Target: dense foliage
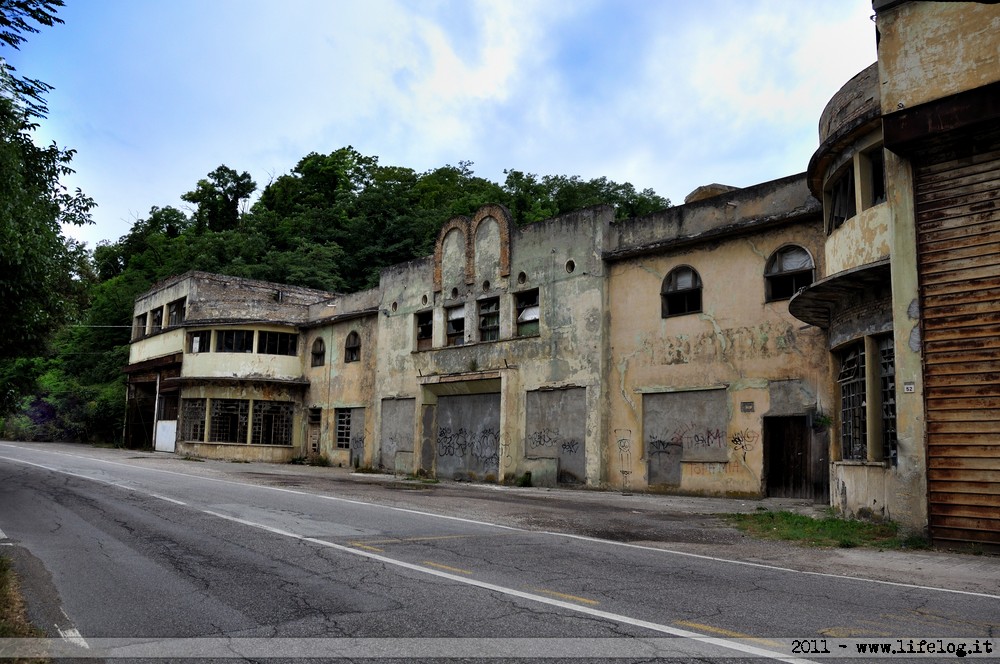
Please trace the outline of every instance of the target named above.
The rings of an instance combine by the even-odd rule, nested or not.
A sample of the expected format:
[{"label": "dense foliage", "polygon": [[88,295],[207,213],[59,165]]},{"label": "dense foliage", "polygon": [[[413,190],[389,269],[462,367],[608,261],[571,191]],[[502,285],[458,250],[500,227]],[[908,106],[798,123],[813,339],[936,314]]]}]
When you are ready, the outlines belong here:
[{"label": "dense foliage", "polygon": [[[653,192],[599,178],[541,176],[510,169],[502,185],[476,176],[469,161],[419,173],[407,167],[388,166],[347,146],[327,154],[308,153],[289,173],[268,182],[253,205],[249,204],[258,187],[249,174],[221,165],[180,196],[189,209],[155,206],[116,242],[99,243],[92,254],[60,233],[60,223],[87,223],[92,202],[79,192],[69,193],[58,185],[73,153],[53,146],[40,150],[30,141],[30,115],[44,109],[44,84],[19,78],[0,99],[0,266],[4,270],[0,290],[5,303],[15,303],[0,332],[0,414],[7,413],[0,435],[25,439],[117,442],[121,437],[124,413],[124,379],[134,298],[159,280],[193,269],[342,292],[376,286],[381,268],[429,254],[441,225],[455,215],[470,215],[487,202],[504,204],[519,226],[600,203],[614,204],[619,217],[639,216],[669,206],[669,201]],[[13,24],[10,16],[40,18],[60,3],[35,0],[0,0],[0,40],[16,47],[1,29]],[[33,89],[33,111],[16,102]]]}]

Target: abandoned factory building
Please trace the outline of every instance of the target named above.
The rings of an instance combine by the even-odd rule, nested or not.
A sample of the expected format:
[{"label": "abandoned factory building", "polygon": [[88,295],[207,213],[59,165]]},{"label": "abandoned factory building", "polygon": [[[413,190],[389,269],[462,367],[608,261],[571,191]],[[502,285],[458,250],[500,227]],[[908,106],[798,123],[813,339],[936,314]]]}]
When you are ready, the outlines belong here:
[{"label": "abandoned factory building", "polygon": [[804,173],[744,188],[713,185],[697,189],[683,204],[649,216],[615,221],[612,207],[599,206],[517,228],[504,207],[489,204],[470,216],[443,220],[432,255],[384,269],[377,288],[346,295],[192,271],[161,282],[136,300],[129,366],[128,442],[203,457],[282,461],[322,453],[337,464],[491,482],[510,482],[530,473],[532,483],[720,495],[801,497],[828,502],[843,514],[895,519],[910,530],[927,530],[936,541],[1000,546],[1000,19],[1000,4],[875,0],[878,59],[834,94],[819,120],[819,145]]}]

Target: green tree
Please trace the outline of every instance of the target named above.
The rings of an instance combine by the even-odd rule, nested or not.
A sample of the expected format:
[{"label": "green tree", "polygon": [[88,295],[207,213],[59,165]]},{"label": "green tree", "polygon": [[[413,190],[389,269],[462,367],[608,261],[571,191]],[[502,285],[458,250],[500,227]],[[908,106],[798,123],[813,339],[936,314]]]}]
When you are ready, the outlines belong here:
[{"label": "green tree", "polygon": [[247,172],[238,173],[224,164],[209,173],[207,179],[199,180],[195,189],[182,195],[181,199],[195,205],[194,217],[197,230],[223,231],[236,229],[239,224],[241,203],[249,198],[258,187]]},{"label": "green tree", "polygon": [[[33,355],[60,323],[78,313],[76,303],[65,288],[78,270],[79,246],[68,243],[61,230],[63,224],[81,225],[91,222],[90,214],[95,202],[78,191],[69,191],[59,180],[73,172],[69,165],[75,152],[53,145],[37,147],[30,135],[37,125],[35,121],[45,110],[42,94],[50,88],[37,80],[14,77],[7,66],[0,64],[0,276],[0,300],[9,305],[0,322],[0,359]],[[59,21],[53,14],[60,1],[40,2],[28,0],[0,0],[0,45],[16,48],[24,39],[24,33],[38,32],[33,24],[50,25]]]}]

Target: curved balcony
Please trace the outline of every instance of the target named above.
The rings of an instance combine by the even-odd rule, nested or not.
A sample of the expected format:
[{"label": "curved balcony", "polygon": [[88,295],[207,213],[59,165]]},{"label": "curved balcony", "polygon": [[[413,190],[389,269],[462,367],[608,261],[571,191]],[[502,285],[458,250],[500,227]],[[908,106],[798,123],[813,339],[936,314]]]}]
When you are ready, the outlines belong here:
[{"label": "curved balcony", "polygon": [[181,374],[181,379],[206,379],[267,381],[282,382],[304,382],[301,357],[252,353],[208,352],[185,354]]},{"label": "curved balcony", "polygon": [[891,235],[891,213],[888,205],[880,204],[861,211],[849,219],[845,220],[841,226],[833,231],[827,239],[825,245],[825,276],[833,276],[845,271],[876,263],[890,257]]}]

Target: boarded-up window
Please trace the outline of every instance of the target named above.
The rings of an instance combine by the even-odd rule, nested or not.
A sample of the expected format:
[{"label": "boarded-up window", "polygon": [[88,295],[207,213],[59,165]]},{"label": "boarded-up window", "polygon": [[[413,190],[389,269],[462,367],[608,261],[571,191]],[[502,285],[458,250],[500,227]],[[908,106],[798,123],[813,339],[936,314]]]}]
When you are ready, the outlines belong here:
[{"label": "boarded-up window", "polygon": [[452,346],[463,345],[465,341],[465,307],[463,306],[453,307],[446,310],[447,324],[447,345]]},{"label": "boarded-up window", "polygon": [[[681,462],[728,462],[729,448],[727,437],[729,403],[725,389],[713,389],[681,392],[645,394],[642,401],[644,446],[648,464],[649,485],[679,486],[681,479]],[[759,437],[760,431],[748,433]]]}]

